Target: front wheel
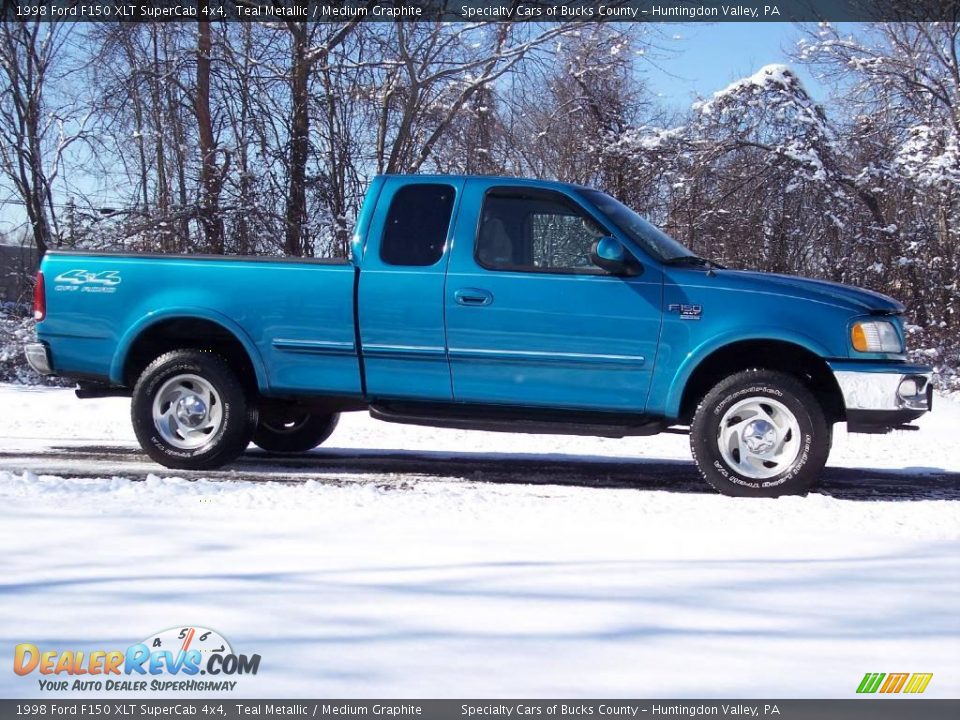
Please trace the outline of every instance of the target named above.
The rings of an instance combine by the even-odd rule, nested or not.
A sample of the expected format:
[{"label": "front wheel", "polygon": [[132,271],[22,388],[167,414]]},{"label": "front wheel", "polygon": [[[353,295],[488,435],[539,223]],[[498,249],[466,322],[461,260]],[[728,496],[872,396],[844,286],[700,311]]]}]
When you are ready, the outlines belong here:
[{"label": "front wheel", "polygon": [[756,369],[738,373],[718,383],[703,399],[696,411],[690,431],[691,450],[699,471],[708,483],[723,494],[750,497],[774,497],[805,492],[816,483],[826,462],[831,443],[831,430],[819,403],[809,390],[794,377],[780,372]]},{"label": "front wheel", "polygon": [[287,453],[305,452],[322,444],[333,432],[339,422],[339,414],[312,414],[294,409],[262,415],[258,426],[253,437],[253,442],[261,448],[270,452]]}]

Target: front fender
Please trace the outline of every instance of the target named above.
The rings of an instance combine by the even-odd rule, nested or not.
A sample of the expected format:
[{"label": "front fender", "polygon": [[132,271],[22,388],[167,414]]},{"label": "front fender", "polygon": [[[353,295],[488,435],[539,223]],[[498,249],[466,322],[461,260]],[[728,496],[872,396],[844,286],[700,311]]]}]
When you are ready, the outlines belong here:
[{"label": "front fender", "polygon": [[662,411],[665,417],[674,418],[679,416],[683,393],[690,378],[699,365],[712,354],[723,348],[739,342],[756,341],[774,341],[792,344],[803,348],[821,357],[829,357],[830,353],[826,347],[810,336],[779,326],[769,325],[752,327],[746,330],[731,330],[718,335],[710,336],[687,353],[680,361],[668,383],[666,395]]},{"label": "front fender", "polygon": [[175,319],[195,319],[213,322],[232,334],[243,346],[253,366],[259,388],[265,391],[268,387],[268,380],[264,365],[258,349],[240,325],[218,311],[201,307],[192,306],[188,307],[173,307],[147,313],[131,324],[120,338],[110,366],[110,381],[119,385],[123,383],[123,370],[132,345],[141,334],[160,322]]}]

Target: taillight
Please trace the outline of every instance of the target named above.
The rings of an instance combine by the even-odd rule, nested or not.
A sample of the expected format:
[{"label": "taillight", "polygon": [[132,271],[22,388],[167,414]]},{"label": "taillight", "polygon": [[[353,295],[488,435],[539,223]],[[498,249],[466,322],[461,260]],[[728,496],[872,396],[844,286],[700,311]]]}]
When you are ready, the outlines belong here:
[{"label": "taillight", "polygon": [[34,289],[33,310],[34,320],[38,322],[43,321],[46,315],[45,288],[44,277],[42,272],[38,272]]}]

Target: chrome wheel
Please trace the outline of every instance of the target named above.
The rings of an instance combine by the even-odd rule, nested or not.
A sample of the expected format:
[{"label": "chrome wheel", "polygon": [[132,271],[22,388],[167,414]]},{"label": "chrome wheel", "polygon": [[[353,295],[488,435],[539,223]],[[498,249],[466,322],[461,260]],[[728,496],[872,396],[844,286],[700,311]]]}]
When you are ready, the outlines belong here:
[{"label": "chrome wheel", "polygon": [[154,424],[164,441],[177,449],[192,450],[203,447],[215,437],[223,422],[223,403],[216,390],[210,382],[195,374],[179,374],[164,383],[155,395],[152,405],[152,415]]},{"label": "chrome wheel", "polygon": [[718,430],[718,445],[723,460],[737,473],[750,479],[767,479],[784,472],[798,459],[801,447],[801,434],[798,420],[786,406],[777,400],[765,397],[752,397],[740,401],[731,406],[722,417]]}]

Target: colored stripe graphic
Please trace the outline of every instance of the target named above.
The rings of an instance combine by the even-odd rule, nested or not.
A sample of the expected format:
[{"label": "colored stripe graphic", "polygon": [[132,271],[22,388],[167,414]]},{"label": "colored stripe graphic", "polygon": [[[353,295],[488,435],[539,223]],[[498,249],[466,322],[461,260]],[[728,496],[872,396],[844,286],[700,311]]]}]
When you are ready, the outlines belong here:
[{"label": "colored stripe graphic", "polygon": [[874,693],[876,692],[885,676],[885,673],[866,673],[857,689],[856,693]]},{"label": "colored stripe graphic", "polygon": [[908,673],[892,673],[888,675],[886,680],[881,687],[879,692],[884,693],[899,693],[906,682],[910,674]]},{"label": "colored stripe graphic", "polygon": [[911,678],[904,691],[906,693],[923,693],[928,685],[933,675],[932,673],[914,673]]},{"label": "colored stripe graphic", "polygon": [[892,673],[888,675],[884,673],[871,673],[867,672],[864,676],[856,691],[860,694],[870,694],[879,692],[883,694],[893,694],[902,693],[919,694],[924,692],[933,677],[933,673]]}]

